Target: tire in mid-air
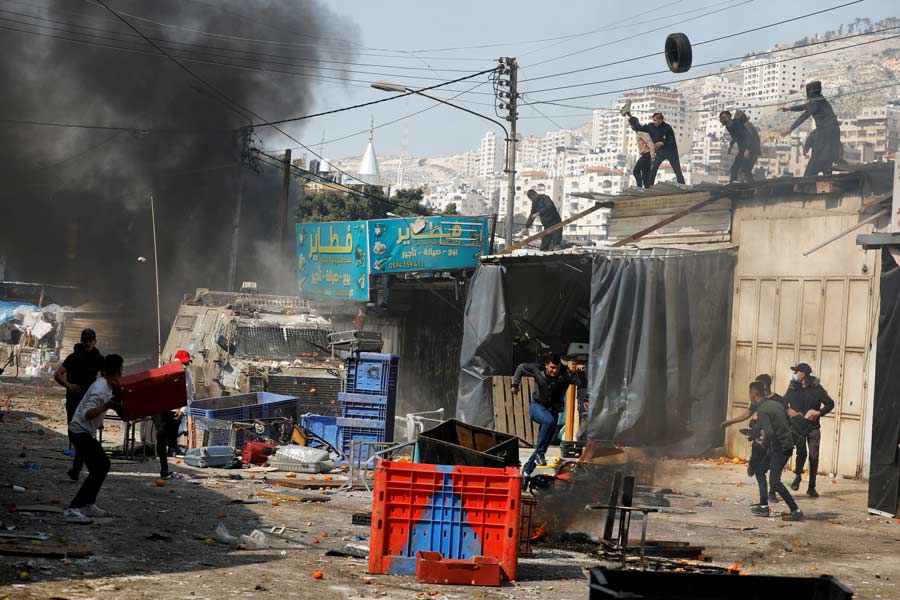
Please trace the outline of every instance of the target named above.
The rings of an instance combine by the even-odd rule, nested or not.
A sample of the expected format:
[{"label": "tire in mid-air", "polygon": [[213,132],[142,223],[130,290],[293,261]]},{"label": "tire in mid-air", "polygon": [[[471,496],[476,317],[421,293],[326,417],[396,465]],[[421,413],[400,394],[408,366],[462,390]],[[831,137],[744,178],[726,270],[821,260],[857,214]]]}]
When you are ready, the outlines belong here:
[{"label": "tire in mid-air", "polygon": [[680,73],[687,72],[690,68],[692,64],[692,50],[690,42],[687,36],[682,33],[674,33],[667,36],[665,44],[665,54],[667,63],[670,70],[675,73]]}]

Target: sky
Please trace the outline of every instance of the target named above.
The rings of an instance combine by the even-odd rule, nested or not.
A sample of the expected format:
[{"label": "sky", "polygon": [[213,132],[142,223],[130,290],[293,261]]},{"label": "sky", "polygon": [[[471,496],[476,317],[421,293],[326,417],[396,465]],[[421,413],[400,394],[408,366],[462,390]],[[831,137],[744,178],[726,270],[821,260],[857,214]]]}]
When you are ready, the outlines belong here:
[{"label": "sky", "polygon": [[[666,70],[663,46],[668,33],[683,32],[695,43],[846,4],[849,0],[701,0],[653,1],[633,5],[617,1],[568,0],[561,2],[523,0],[513,3],[460,0],[449,2],[347,0],[327,5],[337,18],[346,20],[346,30],[358,51],[357,63],[391,66],[356,66],[347,68],[374,74],[345,74],[357,83],[318,82],[313,109],[319,111],[381,99],[390,94],[367,87],[370,81],[389,81],[413,87],[424,87],[491,68],[499,56],[515,56],[520,66],[519,79],[526,101],[551,100],[670,81],[683,76],[669,73],[568,89],[558,87]],[[502,131],[487,121],[416,95],[294,124],[290,132],[318,151],[320,140],[338,140],[324,144],[324,154],[333,159],[362,155],[367,139],[367,133],[341,140],[336,139],[368,129],[371,120],[377,126],[430,107],[426,112],[377,129],[374,134],[377,155],[399,155],[426,157],[449,155],[476,148],[487,130]],[[832,29],[864,16],[874,22],[886,17],[900,17],[900,5],[894,0],[866,0],[835,10],[694,48],[693,64],[738,57]],[[584,110],[545,105],[520,108],[519,132],[540,135],[549,130],[575,127],[591,120]],[[483,76],[446,87],[459,91],[476,89],[458,97],[467,108],[495,118],[490,84]],[[618,93],[570,101],[576,105],[589,108],[608,106]],[[562,76],[558,74],[658,52],[658,56]],[[265,145],[272,150],[296,145],[286,138],[266,134]],[[719,70],[726,65],[693,68],[686,76],[701,75]],[[527,81],[547,74],[555,77]]]}]

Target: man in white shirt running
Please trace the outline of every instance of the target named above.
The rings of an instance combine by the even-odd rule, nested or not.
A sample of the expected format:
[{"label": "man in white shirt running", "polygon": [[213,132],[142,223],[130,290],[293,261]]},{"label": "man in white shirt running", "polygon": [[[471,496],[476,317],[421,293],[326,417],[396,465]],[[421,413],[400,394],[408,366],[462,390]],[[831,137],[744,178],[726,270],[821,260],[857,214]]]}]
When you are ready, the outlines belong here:
[{"label": "man in white shirt running", "polygon": [[110,469],[110,461],[97,438],[97,428],[102,426],[106,412],[111,409],[119,412],[121,406],[115,397],[122,371],[123,361],[122,356],[111,354],[104,358],[103,376],[90,386],[79,404],[69,425],[68,435],[79,456],[87,467],[89,474],[68,507],[64,512],[64,517],[67,521],[77,523],[91,523],[91,517],[105,516],[106,512],[95,505],[97,496]]}]

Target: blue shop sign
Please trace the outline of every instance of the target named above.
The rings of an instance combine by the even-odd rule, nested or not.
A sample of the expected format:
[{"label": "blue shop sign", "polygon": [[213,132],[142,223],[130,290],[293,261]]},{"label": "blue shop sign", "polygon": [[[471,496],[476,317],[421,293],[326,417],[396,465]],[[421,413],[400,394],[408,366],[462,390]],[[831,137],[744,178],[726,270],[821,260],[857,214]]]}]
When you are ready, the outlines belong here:
[{"label": "blue shop sign", "polygon": [[368,222],[369,232],[370,273],[374,275],[385,273],[445,270],[453,270],[476,267],[480,258],[489,253],[490,223],[486,217],[432,216],[373,220]]},{"label": "blue shop sign", "polygon": [[305,223],[297,224],[297,275],[298,289],[300,297],[339,300],[369,301],[367,221],[353,222]]}]

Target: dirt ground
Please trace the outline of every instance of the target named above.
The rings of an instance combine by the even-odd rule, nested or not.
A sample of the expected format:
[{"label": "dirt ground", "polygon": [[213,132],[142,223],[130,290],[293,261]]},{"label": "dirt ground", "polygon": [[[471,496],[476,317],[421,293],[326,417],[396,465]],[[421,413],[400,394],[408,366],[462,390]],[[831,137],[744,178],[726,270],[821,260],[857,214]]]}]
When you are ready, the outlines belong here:
[{"label": "dirt ground", "polygon": [[[2,533],[47,533],[52,541],[71,547],[86,546],[93,551],[91,557],[58,559],[0,555],[0,598],[130,599],[145,598],[346,598],[447,599],[587,598],[589,569],[602,563],[592,555],[537,546],[534,559],[519,559],[519,581],[499,588],[475,588],[419,584],[411,577],[367,575],[365,558],[326,556],[327,551],[369,545],[369,527],[351,525],[351,514],[371,510],[371,494],[364,491],[301,491],[269,484],[285,474],[209,469],[173,465],[184,477],[157,487],[158,462],[115,460],[97,503],[114,515],[87,525],[66,524],[58,513],[12,509],[32,505],[66,506],[78,487],[65,476],[70,459],[62,453],[67,447],[61,389],[0,384],[0,404],[13,403],[0,426],[0,494]],[[797,498],[808,517],[802,524],[750,516],[749,505],[756,499],[756,487],[741,465],[666,460],[658,471],[656,485],[683,492],[666,496],[672,506],[648,520],[648,539],[681,540],[704,547],[713,564],[726,566],[738,561],[750,573],[807,576],[830,574],[854,590],[856,598],[900,598],[900,563],[896,560],[900,531],[900,522],[866,514],[866,484],[862,481],[821,479],[819,499]],[[239,550],[212,540],[220,523],[235,537],[258,529],[266,533],[270,548],[260,550]],[[111,447],[122,443],[121,423],[111,423],[103,439]],[[284,494],[328,502],[274,500],[264,493]],[[281,538],[270,533],[272,526],[287,527]],[[25,492],[13,492],[13,484],[27,488]],[[595,518],[586,512],[587,530]],[[323,579],[312,578],[315,571],[323,572]]]}]

